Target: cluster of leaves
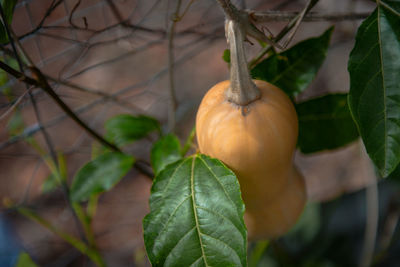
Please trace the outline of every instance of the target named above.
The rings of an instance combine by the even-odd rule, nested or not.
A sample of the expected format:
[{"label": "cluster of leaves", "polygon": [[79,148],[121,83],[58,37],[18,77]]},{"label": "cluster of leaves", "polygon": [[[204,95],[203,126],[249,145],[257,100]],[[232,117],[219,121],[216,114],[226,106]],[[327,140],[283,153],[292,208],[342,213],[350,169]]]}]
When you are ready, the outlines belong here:
[{"label": "cluster of leaves", "polygon": [[[400,56],[400,4],[396,1],[379,1],[375,11],[363,22],[358,31],[355,46],[349,58],[349,70],[351,81],[349,93],[334,93],[295,104],[299,119],[299,135],[298,147],[304,154],[343,147],[361,136],[368,153],[383,177],[388,176],[400,163],[400,84],[398,78],[400,66],[397,60]],[[224,264],[224,266],[246,266],[246,257],[243,253],[243,243],[239,233],[245,231],[243,224],[235,224],[236,218],[230,215],[240,216],[240,203],[230,206],[230,210],[219,211],[228,204],[223,201],[216,207],[213,199],[221,200],[232,187],[219,183],[224,190],[218,192],[218,186],[209,186],[216,180],[231,182],[229,172],[218,159],[207,159],[202,155],[196,155],[168,166],[156,178],[152,189],[151,212],[144,220],[145,242],[149,257],[154,266],[171,266],[177,263],[183,263],[202,266]],[[280,87],[293,99],[307,88],[315,77],[326,56],[333,28],[329,28],[321,36],[303,41],[281,53],[274,53],[255,66],[251,71],[253,78],[267,81]],[[213,161],[222,171],[213,171],[211,162],[208,166],[201,166]],[[222,58],[229,63],[229,51],[225,51]],[[209,189],[213,194],[209,201],[200,194],[209,195]],[[201,182],[197,182],[197,173],[202,175]],[[236,225],[236,232],[231,229],[232,225]],[[237,197],[233,197],[231,203],[235,203]],[[215,177],[211,177],[206,173],[213,173]],[[236,192],[229,191],[228,195]],[[224,241],[228,237],[229,243]],[[212,237],[209,233],[216,235]]]}]

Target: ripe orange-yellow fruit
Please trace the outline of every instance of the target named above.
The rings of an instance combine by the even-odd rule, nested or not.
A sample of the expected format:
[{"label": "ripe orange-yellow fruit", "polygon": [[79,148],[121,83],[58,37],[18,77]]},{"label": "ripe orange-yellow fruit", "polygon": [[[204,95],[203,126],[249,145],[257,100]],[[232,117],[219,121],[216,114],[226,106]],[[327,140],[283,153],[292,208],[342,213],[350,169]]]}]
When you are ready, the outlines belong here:
[{"label": "ripe orange-yellow fruit", "polygon": [[255,80],[254,82],[261,93],[261,97],[246,106],[240,106],[226,100],[226,91],[230,85],[229,81],[220,82],[209,90],[202,101],[197,114],[196,123],[197,138],[200,152],[219,159],[235,172],[238,178],[246,208],[245,219],[250,239],[275,238],[285,233],[293,226],[303,209],[306,199],[304,180],[293,164],[293,155],[296,145],[298,133],[298,121],[296,112],[290,99],[278,88],[266,82]]}]

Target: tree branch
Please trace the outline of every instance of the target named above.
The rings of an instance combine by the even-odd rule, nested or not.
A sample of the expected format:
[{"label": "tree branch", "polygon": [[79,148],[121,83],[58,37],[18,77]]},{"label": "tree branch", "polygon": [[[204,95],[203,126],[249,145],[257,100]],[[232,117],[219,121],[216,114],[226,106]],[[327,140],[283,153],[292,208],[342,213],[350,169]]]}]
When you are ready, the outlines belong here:
[{"label": "tree branch", "polygon": [[59,97],[48,83],[47,80],[40,70],[35,67],[30,67],[30,69],[35,78],[35,79],[26,76],[22,73],[12,68],[6,64],[0,60],[0,68],[7,72],[16,78],[21,81],[29,84],[43,89],[58,105],[65,113],[86,131],[93,137],[99,141],[99,142],[115,151],[122,151],[115,145],[106,140],[99,134],[89,127],[68,107]]},{"label": "tree branch", "polygon": [[[305,15],[303,19],[304,22],[327,21],[336,21],[355,20],[359,20],[367,18],[370,14],[370,12],[354,13],[355,12],[343,13],[329,13],[331,14],[321,13],[312,12]],[[289,21],[298,16],[301,12],[279,11],[262,11],[262,12],[247,10],[249,14],[256,22],[260,23],[264,22],[281,21]]]}]

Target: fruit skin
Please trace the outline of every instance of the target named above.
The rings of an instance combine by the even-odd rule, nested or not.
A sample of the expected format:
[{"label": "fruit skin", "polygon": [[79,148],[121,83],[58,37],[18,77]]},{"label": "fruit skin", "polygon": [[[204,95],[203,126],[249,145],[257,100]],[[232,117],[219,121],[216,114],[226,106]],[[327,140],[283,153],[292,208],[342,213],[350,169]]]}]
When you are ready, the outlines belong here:
[{"label": "fruit skin", "polygon": [[200,152],[219,159],[234,171],[238,178],[246,208],[245,218],[248,229],[250,239],[275,238],[285,233],[293,225],[303,209],[306,199],[304,180],[292,163],[298,135],[298,121],[296,112],[290,99],[278,88],[264,81],[254,80],[254,82],[261,92],[261,98],[245,106],[239,106],[226,100],[226,91],[230,85],[230,81],[224,81],[217,84],[209,90],[202,100],[197,114],[196,123],[197,138]]}]

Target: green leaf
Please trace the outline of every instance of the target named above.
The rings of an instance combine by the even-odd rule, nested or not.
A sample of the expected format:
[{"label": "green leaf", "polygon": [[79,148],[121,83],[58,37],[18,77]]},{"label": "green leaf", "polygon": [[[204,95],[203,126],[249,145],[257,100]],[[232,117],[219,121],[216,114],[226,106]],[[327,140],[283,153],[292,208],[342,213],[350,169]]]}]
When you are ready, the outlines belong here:
[{"label": "green leaf", "polygon": [[74,178],[71,188],[70,197],[73,202],[87,201],[91,196],[110,190],[116,183],[120,181],[125,174],[132,168],[135,159],[131,156],[116,152],[109,152],[98,157],[84,165],[77,173]]},{"label": "green leaf", "polygon": [[105,127],[107,132],[106,136],[112,141],[117,143],[120,146],[128,144],[145,137],[150,133],[156,130],[161,133],[159,122],[155,119],[147,116],[140,115],[135,117],[127,114],[122,114],[114,117],[110,119],[106,122]]},{"label": "green leaf", "polygon": [[355,45],[350,55],[348,66],[350,77],[350,86],[349,101],[350,109],[355,120],[369,156],[379,170],[381,175],[385,177],[391,173],[400,162],[400,46],[400,5],[398,1],[384,1],[379,3],[374,12],[362,23],[357,32]]},{"label": "green leaf", "polygon": [[296,105],[296,108],[299,119],[299,133],[298,146],[303,153],[311,153],[323,150],[331,149],[335,149],[345,145],[357,139],[359,135],[355,124],[350,113],[347,103],[347,94],[331,94],[304,102]]},{"label": "green leaf", "polygon": [[400,163],[391,173],[387,178],[388,179],[390,179],[400,182]]},{"label": "green leaf", "polygon": [[48,193],[54,191],[58,187],[60,186],[60,182],[58,179],[57,174],[51,173],[53,174],[48,175],[48,176],[43,183],[41,189],[43,193]]},{"label": "green leaf", "polygon": [[230,63],[230,51],[229,49],[225,49],[223,53],[222,59],[227,63]]},{"label": "green leaf", "polygon": [[16,109],[14,113],[7,123],[7,128],[11,136],[15,136],[21,134],[23,131],[25,127],[25,126],[21,111],[18,109]]},{"label": "green leaf", "polygon": [[318,37],[308,39],[299,43],[287,50],[281,53],[272,55],[258,64],[250,71],[253,78],[263,80],[271,83],[280,88],[292,97],[305,90],[315,77],[326,56],[330,40],[331,35],[333,31],[333,27],[331,27]]},{"label": "green leaf", "polygon": [[156,175],[168,165],[181,159],[182,158],[181,153],[181,146],[179,140],[176,136],[172,134],[168,134],[157,141],[153,146],[151,152],[151,164]]},{"label": "green leaf", "polygon": [[[17,0],[1,0],[0,2],[2,6],[3,11],[7,22],[9,26],[11,24],[14,10]],[[0,23],[0,43],[3,44],[8,42],[8,38],[5,27],[4,27],[3,23]]]},{"label": "green leaf", "polygon": [[247,232],[243,221],[244,205],[241,198],[239,185],[235,175],[218,160],[201,154],[196,154],[166,167],[155,179],[151,190],[150,205],[151,212],[143,220],[145,246],[150,260],[153,266],[246,266],[247,240]]},{"label": "green leaf", "polygon": [[196,133],[196,129],[194,125],[193,127],[187,138],[181,151],[181,155],[184,156],[186,155],[189,150],[190,150],[193,145],[194,138]]},{"label": "green leaf", "polygon": [[17,262],[15,266],[16,267],[36,267],[39,265],[36,265],[27,252],[23,252],[19,254]]}]

